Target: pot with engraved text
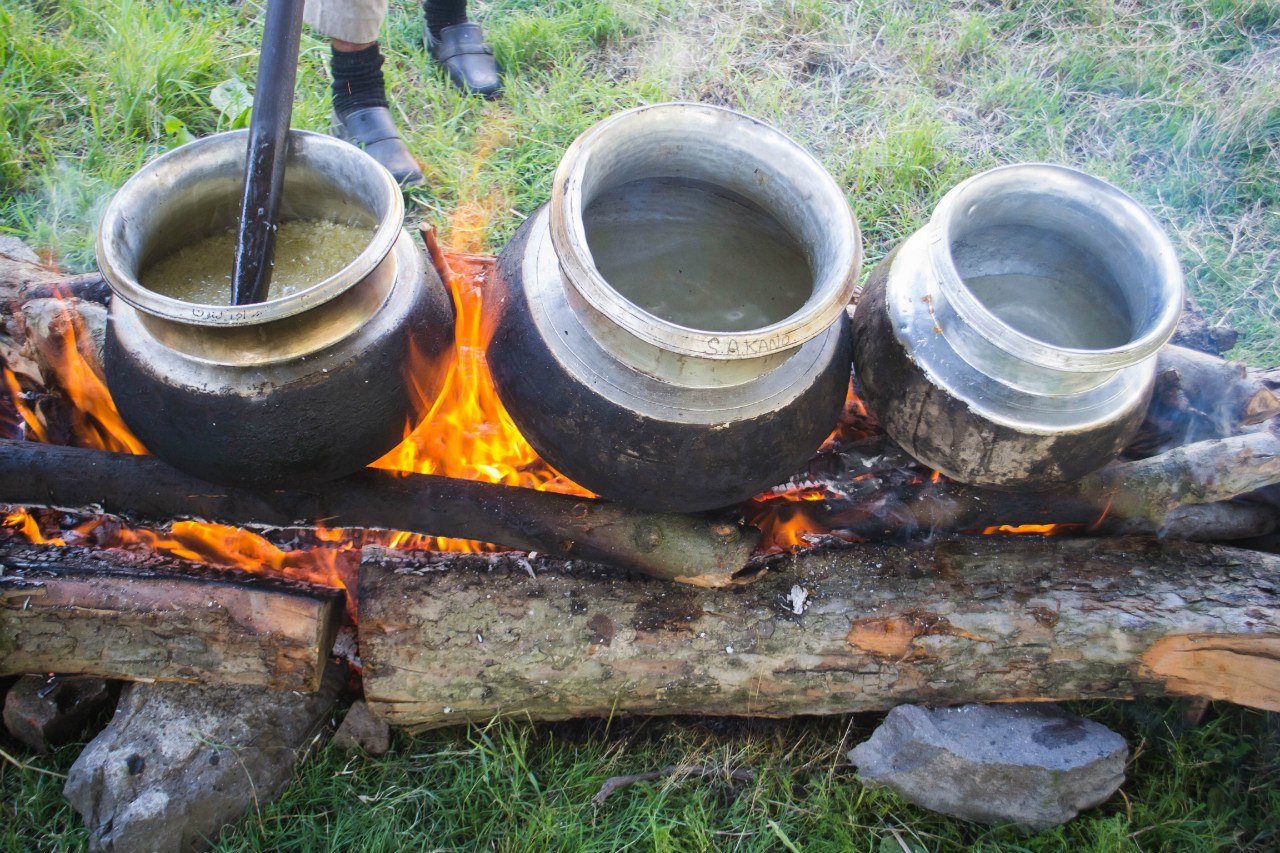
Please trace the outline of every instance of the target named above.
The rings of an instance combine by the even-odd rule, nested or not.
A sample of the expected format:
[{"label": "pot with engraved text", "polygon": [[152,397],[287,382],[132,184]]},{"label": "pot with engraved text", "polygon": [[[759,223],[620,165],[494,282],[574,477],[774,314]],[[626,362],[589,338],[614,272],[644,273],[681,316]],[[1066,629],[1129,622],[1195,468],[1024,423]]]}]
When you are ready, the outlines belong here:
[{"label": "pot with engraved text", "polygon": [[850,333],[845,309],[856,283],[861,256],[860,232],[842,192],[814,158],[777,129],[727,109],[679,103],[641,107],[605,119],[581,135],[566,152],[555,175],[551,200],[527,220],[500,255],[497,280],[487,293],[488,359],[499,395],[521,431],[541,456],[566,475],[603,497],[649,509],[693,511],[731,505],[786,479],[812,455],[835,425],[849,382]]}]

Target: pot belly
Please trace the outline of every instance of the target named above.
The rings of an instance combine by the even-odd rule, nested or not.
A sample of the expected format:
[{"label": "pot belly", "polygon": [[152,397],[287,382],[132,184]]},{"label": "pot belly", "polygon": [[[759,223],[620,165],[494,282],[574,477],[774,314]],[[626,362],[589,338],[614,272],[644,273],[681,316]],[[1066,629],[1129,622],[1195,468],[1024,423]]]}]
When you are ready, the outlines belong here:
[{"label": "pot belly", "polygon": [[347,475],[374,461],[400,442],[417,406],[405,380],[412,342],[428,368],[420,383],[436,394],[452,349],[453,307],[441,281],[404,235],[396,244],[397,279],[383,304],[366,323],[345,338],[312,353],[260,364],[217,364],[176,351],[157,340],[132,306],[114,299],[104,355],[110,391],[126,423],[152,452],[188,473],[216,483],[262,487],[312,483]]},{"label": "pot belly", "polygon": [[814,453],[836,422],[849,380],[852,345],[849,323],[843,318],[758,377],[722,387],[685,387],[651,376],[615,358],[582,326],[566,299],[543,211],[530,218],[501,253],[497,279],[485,298],[491,337],[486,353],[497,391],[516,424],[535,449],[558,470],[602,497],[653,510],[701,511],[740,502],[787,478]]},{"label": "pot belly", "polygon": [[854,361],[860,392],[889,435],[914,458],[956,480],[997,489],[1034,491],[1075,481],[1117,456],[1134,436],[1144,417],[1154,380],[1154,363],[1122,371],[1107,386],[1085,392],[1044,397],[1009,389],[967,366],[944,348],[941,336],[916,338],[927,345],[908,346],[895,328],[885,297],[892,276],[910,276],[911,260],[902,257],[909,244],[892,252],[869,276],[854,316]]}]

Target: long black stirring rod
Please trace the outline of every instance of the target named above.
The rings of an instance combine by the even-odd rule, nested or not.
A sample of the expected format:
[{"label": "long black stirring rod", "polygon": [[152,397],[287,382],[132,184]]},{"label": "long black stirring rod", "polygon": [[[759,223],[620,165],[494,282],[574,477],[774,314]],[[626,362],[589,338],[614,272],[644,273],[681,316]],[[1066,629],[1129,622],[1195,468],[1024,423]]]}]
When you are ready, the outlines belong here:
[{"label": "long black stirring rod", "polygon": [[241,305],[264,301],[270,284],[275,237],[282,191],[300,44],[300,37],[304,0],[268,0],[254,102],[252,108],[241,211],[232,284],[232,304]]}]

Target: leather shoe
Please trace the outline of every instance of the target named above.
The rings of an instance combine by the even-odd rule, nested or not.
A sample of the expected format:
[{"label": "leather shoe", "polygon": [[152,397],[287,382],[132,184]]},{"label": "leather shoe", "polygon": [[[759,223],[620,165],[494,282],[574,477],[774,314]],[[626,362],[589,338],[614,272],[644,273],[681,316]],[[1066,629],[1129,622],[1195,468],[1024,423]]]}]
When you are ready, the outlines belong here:
[{"label": "leather shoe", "polygon": [[341,116],[334,112],[332,118],[332,134],[364,150],[389,171],[400,186],[406,188],[421,185],[425,180],[423,171],[400,136],[388,107],[360,107]]},{"label": "leather shoe", "polygon": [[471,21],[442,27],[439,38],[432,36],[429,27],[425,29],[426,46],[430,56],[443,67],[452,83],[465,92],[479,94],[490,99],[498,96],[501,91],[501,81],[492,48],[486,43],[480,25]]}]

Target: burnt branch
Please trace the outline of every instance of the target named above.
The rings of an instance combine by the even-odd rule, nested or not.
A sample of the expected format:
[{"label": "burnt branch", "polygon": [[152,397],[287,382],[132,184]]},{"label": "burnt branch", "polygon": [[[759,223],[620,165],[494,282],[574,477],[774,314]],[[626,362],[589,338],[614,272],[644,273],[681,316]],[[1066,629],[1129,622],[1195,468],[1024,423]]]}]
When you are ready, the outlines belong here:
[{"label": "burnt branch", "polygon": [[210,484],[177,471],[156,458],[16,441],[0,441],[0,502],[85,512],[95,510],[164,524],[178,517],[258,528],[314,526],[396,530],[476,540],[561,557],[598,561],[665,579],[705,586],[734,584],[758,540],[758,532],[730,523],[696,516],[640,511],[607,502],[533,490],[433,476],[366,469],[343,479],[313,486],[261,491]]}]

